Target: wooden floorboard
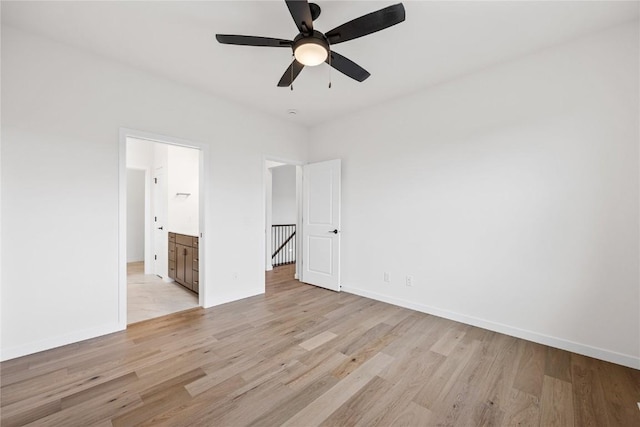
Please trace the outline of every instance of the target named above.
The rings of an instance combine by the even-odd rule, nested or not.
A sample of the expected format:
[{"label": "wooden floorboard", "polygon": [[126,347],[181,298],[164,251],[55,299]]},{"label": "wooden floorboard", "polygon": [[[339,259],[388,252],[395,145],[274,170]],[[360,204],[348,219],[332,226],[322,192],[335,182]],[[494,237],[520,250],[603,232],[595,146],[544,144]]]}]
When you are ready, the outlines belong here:
[{"label": "wooden floorboard", "polygon": [[0,363],[0,421],[2,426],[235,426],[437,426],[515,425],[524,426],[640,426],[640,371],[349,294],[333,292],[294,281],[294,264],[268,271],[266,294],[204,310],[199,308],[133,324],[125,331]]}]

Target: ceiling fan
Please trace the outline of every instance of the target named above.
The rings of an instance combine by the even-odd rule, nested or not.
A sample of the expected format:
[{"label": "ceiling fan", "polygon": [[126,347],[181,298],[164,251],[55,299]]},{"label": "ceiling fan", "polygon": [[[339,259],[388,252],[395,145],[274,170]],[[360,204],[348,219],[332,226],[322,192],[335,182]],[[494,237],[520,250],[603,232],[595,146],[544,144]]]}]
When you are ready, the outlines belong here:
[{"label": "ceiling fan", "polygon": [[305,66],[315,66],[325,62],[342,73],[360,82],[368,78],[371,74],[352,61],[332,50],[330,46],[361,37],[384,29],[397,24],[405,20],[405,10],[402,2],[362,16],[337,27],[323,34],[319,31],[314,30],[313,23],[319,16],[321,12],[321,7],[314,3],[310,3],[306,0],[284,0],[300,33],[292,40],[253,36],[238,35],[216,34],[216,39],[223,44],[269,47],[291,47],[295,58],[278,83],[279,88],[290,86]]}]

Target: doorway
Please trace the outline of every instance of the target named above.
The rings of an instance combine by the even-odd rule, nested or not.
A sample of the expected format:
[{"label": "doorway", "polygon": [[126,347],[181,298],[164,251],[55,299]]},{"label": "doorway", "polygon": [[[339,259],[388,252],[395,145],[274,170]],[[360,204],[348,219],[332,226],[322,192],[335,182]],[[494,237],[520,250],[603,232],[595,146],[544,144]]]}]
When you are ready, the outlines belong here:
[{"label": "doorway", "polygon": [[204,290],[204,265],[198,261],[204,251],[202,246],[204,205],[201,195],[203,187],[204,163],[203,147],[183,141],[129,130],[122,130],[121,134],[120,239],[120,281],[119,285],[120,323],[124,327],[130,324],[202,306]]},{"label": "doorway", "polygon": [[[341,288],[340,270],[341,214],[341,159],[336,159],[301,165],[266,158],[264,163],[265,183],[265,269],[270,283],[297,279],[302,282],[339,292]],[[290,267],[295,262],[295,268]],[[293,273],[295,277],[288,277]]]},{"label": "doorway", "polygon": [[299,180],[300,166],[295,164],[271,160],[265,160],[265,269],[270,276],[278,277],[280,282],[297,278],[297,262],[299,254],[299,230],[298,226],[300,186]]}]

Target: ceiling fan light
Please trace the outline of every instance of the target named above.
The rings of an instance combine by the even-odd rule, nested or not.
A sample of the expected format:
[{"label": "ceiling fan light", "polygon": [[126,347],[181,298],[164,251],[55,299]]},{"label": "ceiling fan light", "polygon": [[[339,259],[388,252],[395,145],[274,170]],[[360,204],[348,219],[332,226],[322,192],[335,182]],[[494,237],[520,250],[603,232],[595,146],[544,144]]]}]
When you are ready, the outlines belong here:
[{"label": "ceiling fan light", "polygon": [[310,40],[305,43],[302,43],[297,46],[294,51],[294,55],[297,61],[306,66],[315,66],[321,64],[327,59],[328,53],[327,49],[321,43],[317,43],[313,40]]}]

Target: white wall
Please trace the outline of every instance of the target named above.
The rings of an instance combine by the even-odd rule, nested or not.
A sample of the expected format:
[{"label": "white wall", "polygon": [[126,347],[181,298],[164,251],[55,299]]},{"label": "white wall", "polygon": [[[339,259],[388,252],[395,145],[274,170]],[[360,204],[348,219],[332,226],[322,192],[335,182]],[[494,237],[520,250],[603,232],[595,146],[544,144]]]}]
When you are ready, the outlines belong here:
[{"label": "white wall", "polygon": [[150,141],[133,138],[128,138],[126,145],[126,164],[128,168],[147,169],[152,170],[154,167],[154,146],[157,145]]},{"label": "white wall", "polygon": [[[309,156],[312,161],[343,158],[342,220],[342,285],[349,291],[640,368],[639,221],[639,33],[637,23],[593,35],[470,75],[313,129]],[[405,275],[415,275],[414,287],[405,286]],[[384,271],[391,274],[391,285],[383,282]]]},{"label": "white wall", "polygon": [[[197,236],[199,232],[199,150],[171,145],[168,148],[167,189],[168,193],[168,231],[189,235]],[[177,195],[177,193],[189,193],[190,196]]]},{"label": "white wall", "polygon": [[145,247],[145,170],[127,169],[127,262],[135,262],[144,261]]},{"label": "white wall", "polygon": [[285,165],[276,167],[270,169],[272,173],[272,224],[296,224],[297,218],[296,189],[296,165]]},{"label": "white wall", "polygon": [[191,140],[207,145],[209,154],[205,161],[211,176],[204,198],[207,212],[203,242],[206,252],[205,307],[261,293],[264,289],[264,262],[263,159],[269,155],[301,161],[306,159],[306,130],[283,121],[79,50],[3,26],[2,31],[2,104],[1,203],[3,267],[1,273],[2,358],[6,359],[121,329],[125,319],[119,318],[118,265],[119,129],[123,127]]}]

